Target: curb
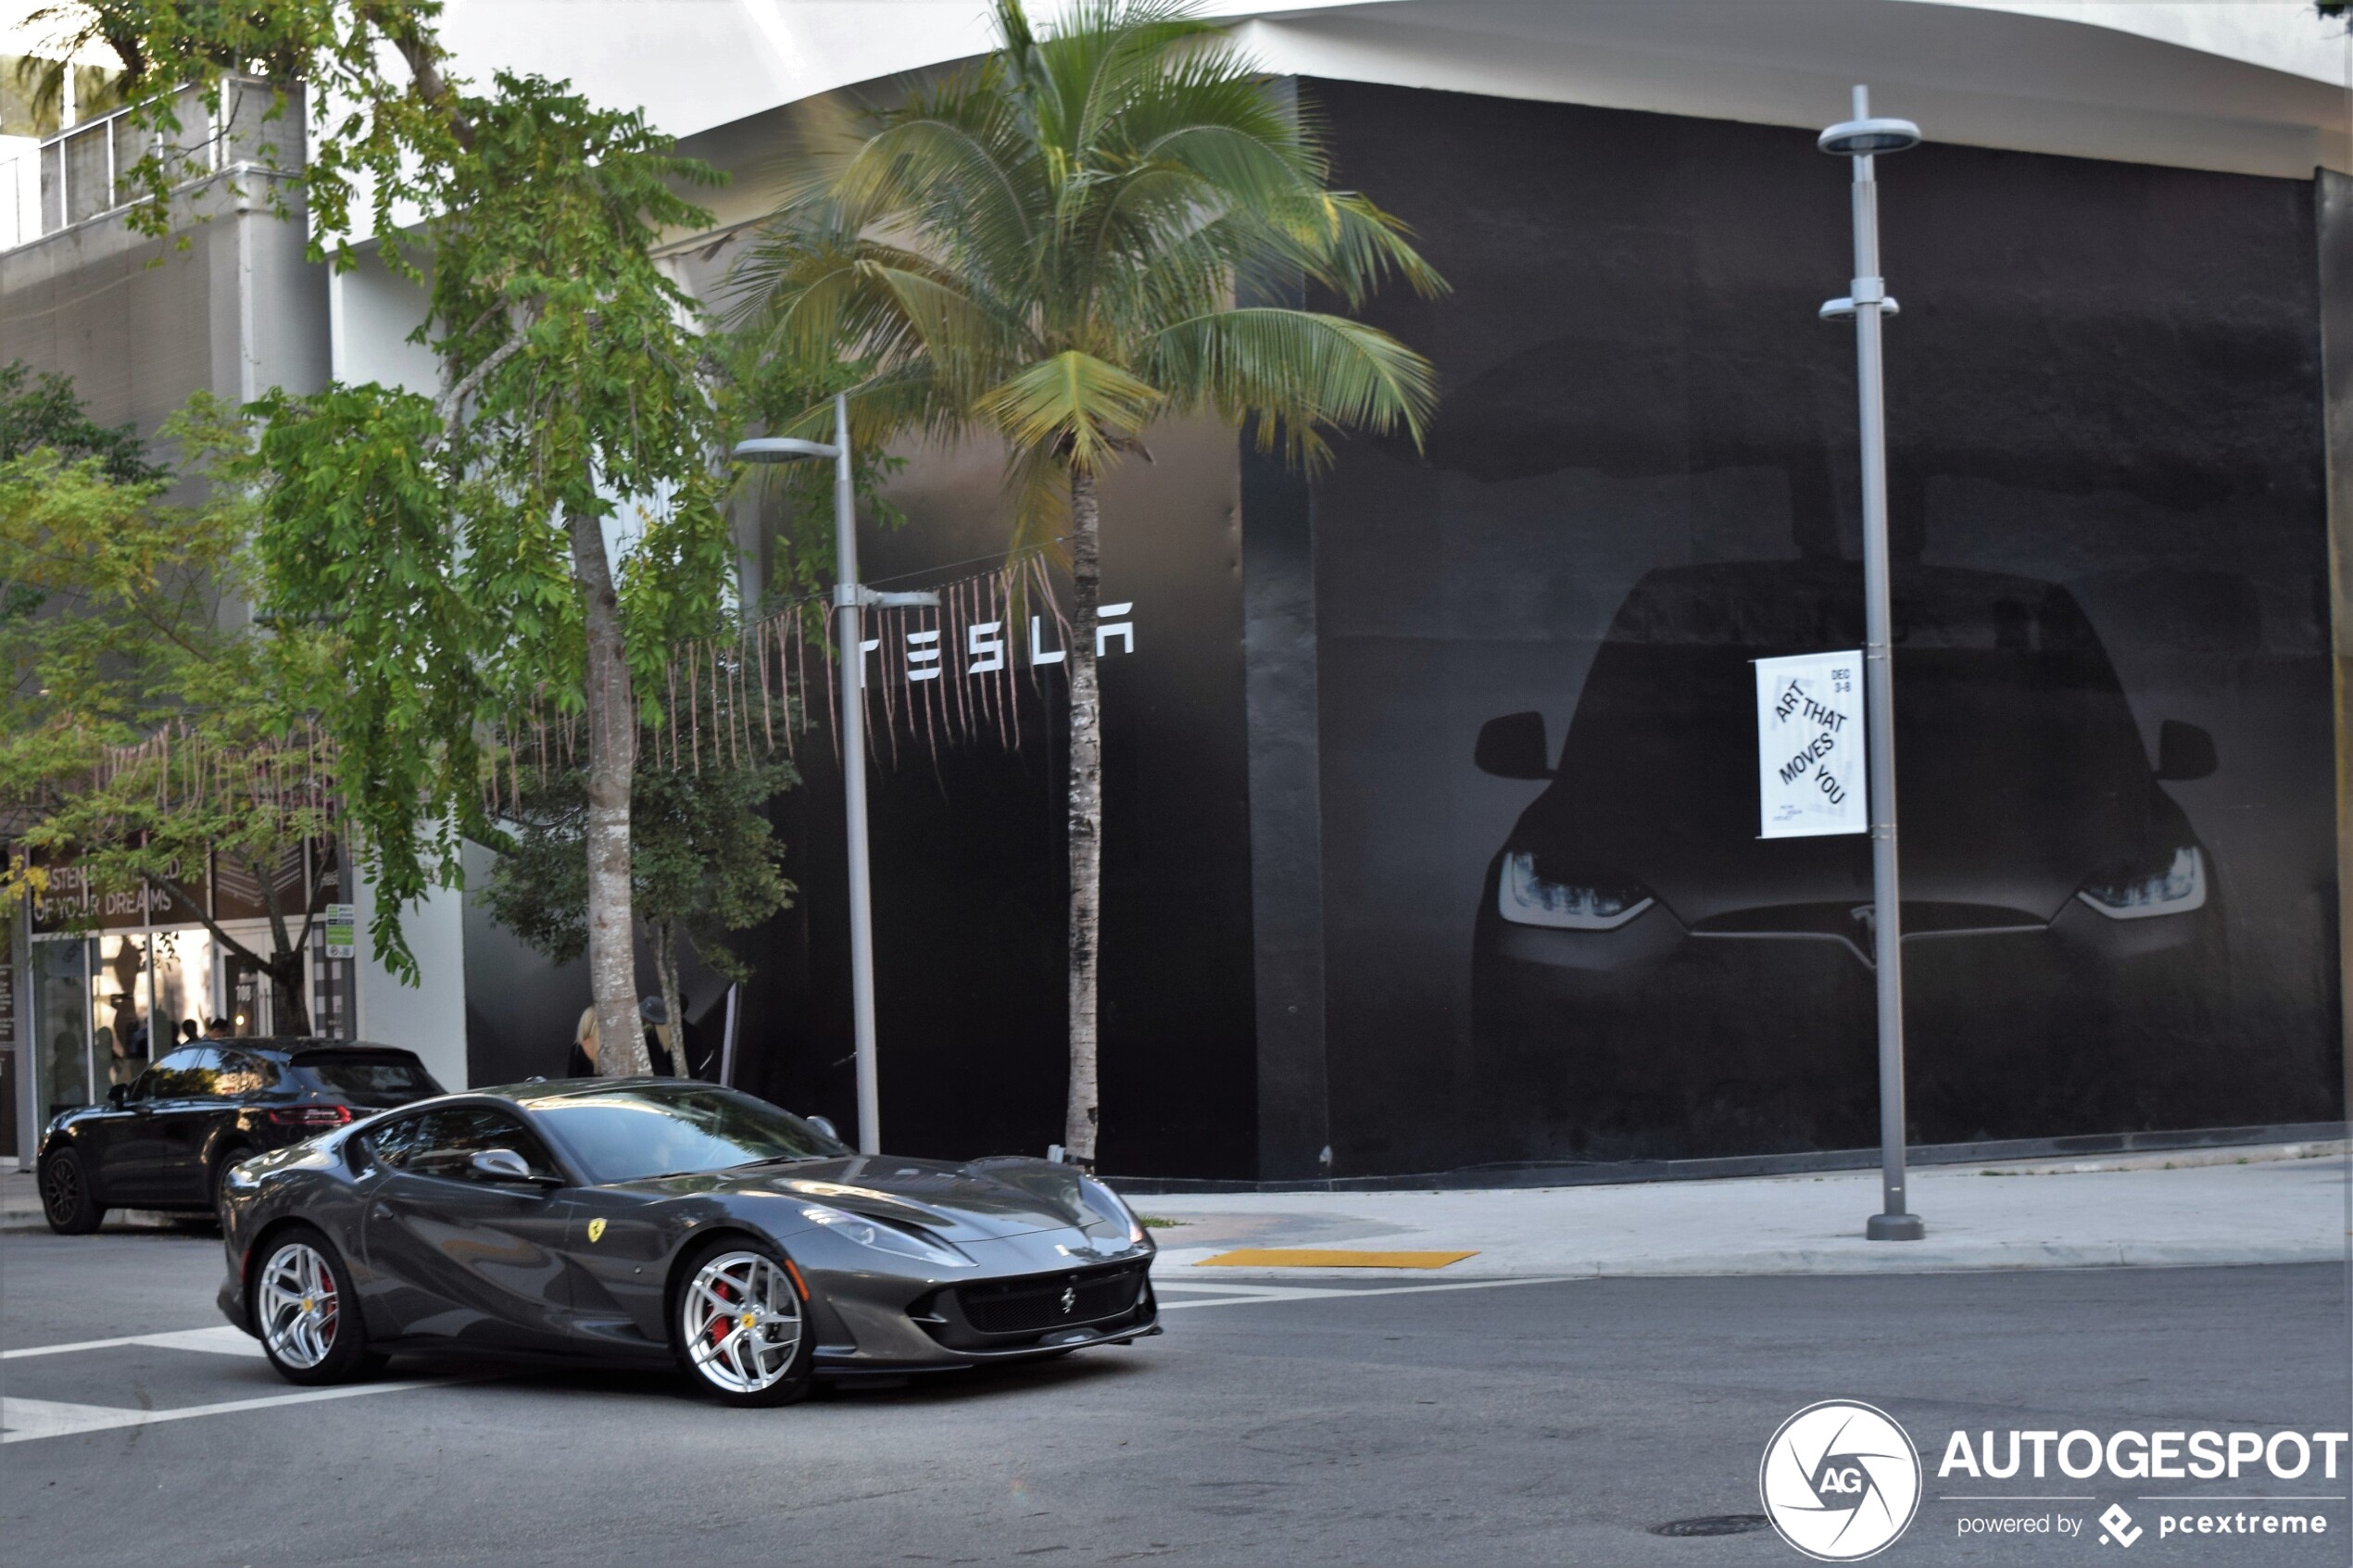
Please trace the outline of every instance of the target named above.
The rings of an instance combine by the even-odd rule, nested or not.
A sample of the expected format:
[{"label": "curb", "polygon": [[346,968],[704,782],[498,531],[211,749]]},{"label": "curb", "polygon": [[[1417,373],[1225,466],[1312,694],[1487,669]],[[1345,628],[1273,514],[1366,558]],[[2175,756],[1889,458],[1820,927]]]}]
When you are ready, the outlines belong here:
[{"label": "curb", "polygon": [[[1264,1181],[1105,1175],[1101,1179],[1119,1193],[1141,1197],[1507,1190],[1813,1174],[1878,1170],[1882,1154],[1872,1148],[1702,1159],[1499,1163],[1426,1173]],[[2072,1172],[2100,1161],[2173,1158],[2175,1163],[2229,1163],[2258,1147],[2343,1145],[2349,1135],[2347,1122],[2330,1122],[1910,1146],[1906,1159],[1914,1169],[2030,1161]]]},{"label": "curb", "polygon": [[1164,1250],[1154,1261],[1154,1278],[1164,1283],[1211,1287],[1223,1279],[1241,1283],[1441,1283],[1454,1279],[1818,1276],[2024,1272],[2044,1270],[2238,1267],[2347,1263],[2347,1248],[2317,1243],[2265,1246],[2119,1242],[2064,1244],[1983,1244],[1924,1249],[1906,1243],[1902,1252],[1864,1253],[1828,1247],[1771,1249],[1737,1258],[1698,1255],[1632,1260],[1560,1260],[1554,1262],[1512,1261],[1470,1268],[1459,1275],[1449,1270],[1199,1268],[1195,1260],[1176,1261]]}]

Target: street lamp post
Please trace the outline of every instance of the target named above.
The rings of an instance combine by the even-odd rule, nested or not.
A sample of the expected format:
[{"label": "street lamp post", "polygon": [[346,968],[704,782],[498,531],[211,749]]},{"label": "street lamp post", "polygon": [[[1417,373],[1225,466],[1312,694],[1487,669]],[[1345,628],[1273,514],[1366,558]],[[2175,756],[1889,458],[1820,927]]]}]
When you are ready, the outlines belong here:
[{"label": "street lamp post", "polygon": [[759,437],[737,444],[732,454],[739,461],[775,462],[831,458],[836,464],[835,504],[837,581],[834,590],[840,671],[841,727],[849,881],[853,1020],[860,1152],[879,1153],[879,1116],[864,730],[862,693],[863,670],[862,609],[937,605],[938,596],[929,592],[877,593],[858,581],[853,478],[845,395],[835,397],[835,440],[831,445],[787,437]]},{"label": "street lamp post", "polygon": [[1852,317],[1856,335],[1866,609],[1865,661],[1869,830],[1873,859],[1873,909],[1883,1206],[1867,1223],[1868,1239],[1917,1241],[1926,1235],[1921,1218],[1907,1211],[1901,960],[1891,649],[1891,608],[1881,333],[1883,317],[1898,312],[1880,273],[1874,157],[1908,149],[1921,141],[1920,130],[1909,120],[1871,118],[1867,86],[1853,90],[1853,119],[1822,131],[1817,144],[1822,152],[1851,158],[1854,274],[1849,296],[1822,306],[1823,318]]}]

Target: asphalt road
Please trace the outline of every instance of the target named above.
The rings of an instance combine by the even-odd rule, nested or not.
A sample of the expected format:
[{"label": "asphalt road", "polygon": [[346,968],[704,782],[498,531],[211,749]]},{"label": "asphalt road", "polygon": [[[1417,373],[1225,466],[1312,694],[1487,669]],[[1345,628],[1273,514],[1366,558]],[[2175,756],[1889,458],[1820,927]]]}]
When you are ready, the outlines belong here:
[{"label": "asphalt road", "polygon": [[[296,1392],[215,1326],[218,1241],[195,1229],[109,1232],[89,1239],[0,1233],[0,1387],[10,1411],[0,1461],[0,1552],[10,1564],[943,1562],[984,1562],[1801,1563],[1769,1533],[1671,1539],[1650,1532],[1669,1520],[1755,1513],[1760,1451],[1791,1412],[1827,1397],[1869,1400],[1905,1424],[1931,1467],[1918,1519],[1881,1562],[2108,1562],[2095,1515],[2117,1499],[2154,1524],[2137,1492],[2322,1496],[2322,1537],[2136,1538],[2132,1562],[2345,1563],[2353,1553],[2346,1479],[2225,1484],[1939,1482],[1934,1464],[1954,1428],[2347,1428],[2353,1336],[2344,1270],[2319,1266],[1855,1278],[1515,1282],[1399,1290],[1390,1282],[1286,1296],[1232,1284],[1166,1292],[1168,1334],[1133,1348],[755,1413],[716,1410],[657,1375],[395,1364],[387,1384],[339,1399],[271,1403]],[[1960,1519],[2073,1514],[2082,1534],[1962,1537]],[[1947,1498],[1949,1494],[2080,1492],[2092,1502],[1991,1504]],[[48,1348],[140,1336],[162,1340],[43,1353]],[[2284,1511],[2289,1504],[2215,1503],[2210,1512]]]}]

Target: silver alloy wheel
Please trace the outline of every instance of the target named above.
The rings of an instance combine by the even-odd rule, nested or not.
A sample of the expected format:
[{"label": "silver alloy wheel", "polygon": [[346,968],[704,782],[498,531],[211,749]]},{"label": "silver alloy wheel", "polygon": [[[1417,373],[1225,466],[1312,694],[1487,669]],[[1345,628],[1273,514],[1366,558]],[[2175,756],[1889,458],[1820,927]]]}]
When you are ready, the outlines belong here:
[{"label": "silver alloy wheel", "polygon": [[804,1321],[798,1294],[780,1263],[758,1251],[739,1250],[721,1253],[706,1262],[685,1289],[681,1306],[683,1338],[694,1368],[721,1390],[739,1394],[758,1393],[775,1386],[791,1369],[802,1338]]},{"label": "silver alloy wheel", "polygon": [[332,1269],[318,1249],[299,1241],[287,1243],[272,1253],[257,1278],[264,1340],[274,1358],[291,1367],[307,1370],[318,1366],[333,1350],[339,1323],[339,1294]]}]

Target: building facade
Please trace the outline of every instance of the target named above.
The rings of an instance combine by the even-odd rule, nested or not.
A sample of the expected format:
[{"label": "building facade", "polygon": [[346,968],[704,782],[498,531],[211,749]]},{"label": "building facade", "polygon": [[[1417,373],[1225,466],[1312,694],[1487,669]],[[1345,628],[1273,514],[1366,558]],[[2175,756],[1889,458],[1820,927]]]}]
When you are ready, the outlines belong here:
[{"label": "building facade", "polygon": [[[1537,1163],[1836,1150],[1873,1137],[1868,858],[1859,840],[1759,840],[1752,659],[1860,643],[1852,344],[1816,312],[1848,279],[1846,169],[1812,147],[1858,81],[1930,138],[1882,169],[1885,270],[1903,307],[1888,347],[1914,1136],[1940,1143],[2328,1123],[2345,1113],[2342,559],[2349,146],[2342,31],[2296,6],[1380,1],[1219,11],[1327,128],[1339,181],[1406,219],[1454,292],[1378,299],[1367,314],[1439,364],[1444,400],[1426,446],[1356,441],[1312,484],[1200,424],[1166,428],[1104,491],[1105,595],[1134,608],[1105,668],[1104,1163],[1128,1174],[1285,1182]],[[1053,663],[1014,627],[1005,654],[1033,694],[986,743],[935,744],[903,705],[874,787],[882,1083],[888,1147],[956,1156],[1045,1147],[1061,1123],[1063,868]],[[681,276],[715,297],[742,235],[859,109],[987,47],[971,6],[741,4],[657,25],[648,6],[601,6],[598,27],[542,28],[532,6],[452,7],[460,64],[568,75],[602,101],[636,104],[729,176],[713,232],[676,237]],[[851,1107],[839,780],[819,745],[779,814],[800,897],[749,946],[760,972],[735,998],[737,1082],[842,1121]],[[422,992],[354,975],[358,1032],[419,1048],[447,1082],[520,1077],[585,996],[577,975],[545,974],[456,897],[410,917],[430,950]],[[263,386],[333,377],[429,384],[413,290],[369,266],[258,291],[242,353]],[[910,450],[891,496],[909,524],[862,541],[870,580],[947,582],[1004,547],[998,467],[974,449]],[[121,368],[91,329],[14,348],[19,320],[69,320],[80,293],[17,259],[0,252],[1,352],[105,382]],[[277,305],[304,320],[324,353],[260,347]],[[724,1028],[724,987],[697,976],[688,1010],[708,1034]],[[938,630],[886,615],[881,637]],[[975,678],[965,649],[939,684]]]}]

